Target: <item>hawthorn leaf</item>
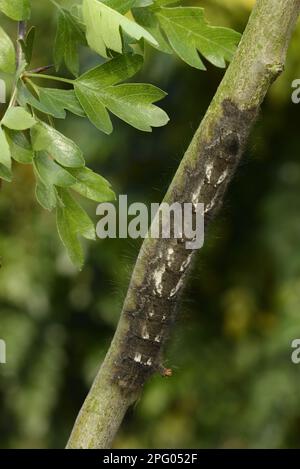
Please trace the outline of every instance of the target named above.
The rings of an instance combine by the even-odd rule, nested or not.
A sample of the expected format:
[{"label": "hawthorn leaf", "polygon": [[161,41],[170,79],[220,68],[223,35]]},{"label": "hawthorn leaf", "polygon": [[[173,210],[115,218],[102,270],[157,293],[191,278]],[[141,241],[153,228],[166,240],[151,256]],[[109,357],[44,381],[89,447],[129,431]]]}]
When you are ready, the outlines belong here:
[{"label": "hawthorn leaf", "polygon": [[152,104],[165,96],[164,92],[152,85],[146,84],[132,84],[134,83],[115,85],[119,82],[133,75],[140,67],[143,61],[141,56],[135,56],[125,55],[113,59],[99,66],[83,75],[73,82],[76,95],[90,120],[97,128],[107,133],[111,133],[112,129],[112,124],[107,109],[120,118],[137,129],[145,131],[151,131],[153,127],[158,127],[166,124],[169,119],[165,112]]},{"label": "hawthorn leaf", "polygon": [[95,240],[96,237],[94,224],[87,214],[82,208],[71,196],[68,191],[59,189],[59,201],[57,205],[57,224],[58,232],[63,243],[67,250],[71,260],[77,267],[81,268],[83,264],[84,260],[83,252],[81,244],[79,240],[79,235],[80,235],[90,240]]},{"label": "hawthorn leaf", "polygon": [[10,147],[11,157],[16,161],[23,164],[32,164],[34,155],[31,145],[23,133],[12,130],[6,129],[5,134]]},{"label": "hawthorn leaf", "polygon": [[154,86],[149,84],[133,84],[123,84],[107,89],[107,93],[103,101],[106,107],[114,114],[132,126],[142,131],[151,132],[153,127],[158,127],[166,125],[168,123],[169,119],[168,115],[161,109],[153,104],[166,96],[166,93]]},{"label": "hawthorn leaf", "polygon": [[33,148],[36,151],[47,151],[57,162],[66,167],[81,167],[85,165],[83,155],[79,147],[71,140],[66,137],[58,131],[45,123],[41,121],[31,129],[31,136]]},{"label": "hawthorn leaf", "polygon": [[17,98],[18,102],[22,107],[26,107],[28,105],[35,108],[36,109],[43,113],[52,115],[49,111],[49,109],[40,102],[29,90],[21,81],[18,84],[18,91]]},{"label": "hawthorn leaf", "polygon": [[80,271],[82,267],[84,262],[84,256],[82,247],[78,237],[76,227],[70,220],[70,216],[68,211],[63,207],[58,205],[57,208],[56,218],[57,226],[58,233],[61,240],[67,251],[71,261]]},{"label": "hawthorn leaf", "polygon": [[61,187],[67,187],[71,186],[76,183],[76,179],[67,171],[54,161],[48,153],[44,152],[38,152],[34,159],[34,164],[36,171],[40,178],[47,186],[51,185],[55,185]]},{"label": "hawthorn leaf", "polygon": [[38,95],[38,98],[34,96],[28,88],[22,84],[19,84],[18,89],[18,101],[22,106],[26,106],[28,104],[43,113],[59,119],[66,119],[66,110],[80,117],[84,117],[85,113],[82,108],[75,94],[74,90],[68,90],[49,88],[43,88],[35,85],[35,89]]},{"label": "hawthorn leaf", "polygon": [[15,49],[13,44],[10,38],[1,26],[0,29],[0,70],[6,73],[13,74],[16,68],[16,58]]},{"label": "hawthorn leaf", "polygon": [[0,11],[1,11],[6,15],[12,19],[16,21],[26,20],[30,18],[31,9],[30,4],[30,0],[0,0]]},{"label": "hawthorn leaf", "polygon": [[110,183],[106,179],[87,168],[78,168],[68,170],[71,174],[78,181],[72,187],[72,189],[88,199],[98,202],[104,202],[111,201],[116,199],[114,192],[111,188]]},{"label": "hawthorn leaf", "polygon": [[52,185],[46,185],[37,175],[36,187],[35,192],[36,198],[40,205],[47,210],[52,211],[56,206],[57,201],[56,196],[56,191],[54,186]]},{"label": "hawthorn leaf", "polygon": [[86,43],[84,34],[76,18],[68,11],[60,7],[58,9],[58,20],[57,29],[54,47],[54,60],[57,72],[64,60],[67,67],[73,75],[77,76],[79,72],[79,62],[78,45]]},{"label": "hawthorn leaf", "polygon": [[36,109],[43,113],[50,115],[55,118],[62,119],[66,119],[66,110],[80,117],[84,117],[85,113],[80,104],[75,94],[74,90],[67,90],[50,88],[34,87],[39,95],[37,99],[25,86],[20,87],[19,95],[18,97],[19,101],[22,105],[29,104]]},{"label": "hawthorn leaf", "polygon": [[138,41],[144,39],[153,46],[158,46],[157,42],[151,34],[135,22],[103,3],[97,0],[83,0],[83,18],[86,25],[86,35],[89,46],[99,54],[104,57],[108,57],[107,53],[107,49],[120,53],[122,53],[123,47],[122,43],[121,30],[134,39]]},{"label": "hawthorn leaf", "polygon": [[39,99],[43,106],[48,109],[48,113],[53,115],[55,117],[60,115],[62,119],[66,117],[66,110],[78,116],[82,117],[86,116],[75,94],[74,90],[68,90],[48,88],[39,88]]},{"label": "hawthorn leaf", "polygon": [[4,132],[1,126],[0,127],[0,164],[7,168],[9,171],[11,168],[11,154],[9,145]]},{"label": "hawthorn leaf", "polygon": [[193,7],[186,7],[166,8],[162,7],[155,13],[172,47],[179,57],[190,65],[199,69],[205,70],[205,67],[199,55],[198,51],[210,62],[215,66],[223,68],[226,66],[226,61],[231,61],[241,36],[233,30],[228,28],[211,26],[205,21],[203,8]]},{"label": "hawthorn leaf", "polygon": [[113,128],[109,115],[100,97],[95,90],[89,89],[85,89],[83,90],[81,84],[75,87],[76,96],[79,100],[89,119],[97,128],[107,134],[109,134],[112,132]]},{"label": "hawthorn leaf", "polygon": [[83,208],[78,204],[70,194],[69,190],[59,189],[59,197],[63,204],[65,209],[67,209],[73,221],[77,228],[77,232],[87,239],[92,240],[96,240],[96,235],[95,228],[94,224]]},{"label": "hawthorn leaf", "polygon": [[35,27],[31,27],[28,32],[25,39],[19,39],[23,53],[25,57],[27,64],[30,64],[32,57],[35,34],[36,30]]},{"label": "hawthorn leaf", "polygon": [[155,14],[155,11],[149,8],[133,8],[132,13],[136,21],[141,25],[148,31],[149,31],[156,40],[158,44],[156,48],[165,53],[172,54],[173,52],[171,47],[163,33],[159,23],[158,19]]},{"label": "hawthorn leaf", "polygon": [[108,134],[112,133],[113,127],[109,115],[101,99],[101,92],[104,88],[118,83],[133,76],[142,67],[143,61],[143,57],[136,55],[124,55],[113,59],[85,73],[74,82],[74,89],[77,97],[80,103],[91,122],[100,130]]},{"label": "hawthorn leaf", "polygon": [[13,130],[24,130],[28,129],[32,127],[36,124],[36,120],[22,107],[10,107],[6,112],[2,120],[2,124],[6,127]]}]

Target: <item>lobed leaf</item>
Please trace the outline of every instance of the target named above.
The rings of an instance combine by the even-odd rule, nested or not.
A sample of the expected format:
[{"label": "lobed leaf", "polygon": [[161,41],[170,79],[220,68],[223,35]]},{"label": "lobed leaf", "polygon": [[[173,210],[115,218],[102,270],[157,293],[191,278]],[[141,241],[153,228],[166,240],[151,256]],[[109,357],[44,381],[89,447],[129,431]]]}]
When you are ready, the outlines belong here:
[{"label": "lobed leaf", "polygon": [[80,117],[84,117],[85,113],[80,104],[75,94],[74,90],[68,90],[49,88],[43,88],[35,85],[35,90],[39,97],[35,97],[24,85],[19,85],[19,89],[18,100],[23,106],[28,104],[42,113],[47,114],[55,118],[62,119],[66,119],[66,110]]},{"label": "lobed leaf", "polygon": [[126,122],[138,129],[145,131],[151,131],[153,127],[165,125],[169,119],[166,113],[159,108],[153,105],[153,103],[163,98],[165,93],[152,85],[140,84],[127,84],[115,85],[136,73],[143,63],[142,57],[137,55],[133,56],[129,55],[124,55],[113,59],[101,65],[79,77],[74,83],[74,87],[76,95],[87,115],[93,124],[99,129],[107,133],[111,133],[112,129],[112,124],[107,109]]},{"label": "lobed leaf", "polygon": [[186,62],[190,65],[199,69],[205,70],[205,67],[198,53],[199,51],[209,62],[218,67],[225,67],[227,61],[231,60],[235,51],[240,38],[240,34],[228,28],[220,27],[216,27],[208,25],[204,18],[204,9],[196,7],[178,7],[174,8],[160,8],[156,13],[157,18],[171,45],[175,52]]},{"label": "lobed leaf", "polygon": [[120,53],[122,53],[122,41],[121,30],[134,39],[138,41],[144,39],[152,45],[157,46],[157,42],[149,32],[139,25],[107,5],[96,0],[83,0],[83,17],[86,27],[86,33],[87,41],[90,47],[99,54],[104,57],[108,57],[107,53],[107,49]]},{"label": "lobed leaf", "polygon": [[78,46],[81,44],[85,44],[85,37],[80,25],[75,17],[68,11],[60,7],[59,6],[58,15],[58,21],[57,30],[54,47],[54,60],[56,68],[58,71],[63,61],[73,75],[77,76],[79,72],[79,63]]},{"label": "lobed leaf", "polygon": [[82,208],[71,196],[68,191],[60,189],[58,193],[59,195],[59,200],[57,206],[57,225],[59,234],[62,241],[67,250],[72,261],[80,268],[82,267],[84,259],[82,248],[78,238],[79,234],[80,235],[90,240],[96,240],[95,228],[93,222]]},{"label": "lobed leaf", "polygon": [[6,127],[13,130],[24,130],[28,129],[32,127],[36,124],[36,120],[22,107],[10,107],[6,112],[2,120],[2,124]]}]

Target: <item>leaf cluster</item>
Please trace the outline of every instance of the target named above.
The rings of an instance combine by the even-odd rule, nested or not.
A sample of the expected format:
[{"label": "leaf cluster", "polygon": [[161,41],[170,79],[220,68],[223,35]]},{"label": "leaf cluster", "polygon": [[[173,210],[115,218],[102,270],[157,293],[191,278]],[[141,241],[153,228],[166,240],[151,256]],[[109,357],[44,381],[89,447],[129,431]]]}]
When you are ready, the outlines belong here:
[{"label": "leaf cluster", "polygon": [[[41,206],[50,211],[56,210],[58,232],[73,262],[81,268],[83,261],[83,252],[79,237],[95,239],[94,223],[73,195],[77,193],[95,202],[115,200],[115,194],[107,180],[86,167],[84,155],[78,145],[56,129],[55,119],[65,119],[68,112],[87,119],[98,129],[109,135],[113,130],[111,113],[138,130],[149,132],[156,127],[164,126],[169,119],[166,113],[155,104],[165,96],[164,92],[151,84],[128,82],[143,67],[145,44],[164,53],[174,53],[188,64],[199,69],[206,69],[201,56],[218,67],[223,67],[232,57],[239,39],[239,34],[227,28],[211,26],[205,22],[203,8],[177,6],[178,2],[167,0],[83,0],[69,10],[54,0],[50,0],[55,9],[57,18],[57,30],[53,51],[54,64],[57,74],[64,66],[73,77],[44,74],[45,69],[29,70],[35,44],[35,26],[30,27],[25,37],[19,37],[17,45],[0,26],[0,71],[15,76],[15,86],[8,106],[0,122],[0,178],[8,182],[13,179],[12,162],[32,165],[36,181],[36,197]],[[30,21],[32,6],[30,0],[0,0],[0,11],[14,21]],[[102,58],[102,64],[80,74],[80,51],[82,46],[88,47]],[[59,83],[56,88],[41,86],[41,79]]]}]

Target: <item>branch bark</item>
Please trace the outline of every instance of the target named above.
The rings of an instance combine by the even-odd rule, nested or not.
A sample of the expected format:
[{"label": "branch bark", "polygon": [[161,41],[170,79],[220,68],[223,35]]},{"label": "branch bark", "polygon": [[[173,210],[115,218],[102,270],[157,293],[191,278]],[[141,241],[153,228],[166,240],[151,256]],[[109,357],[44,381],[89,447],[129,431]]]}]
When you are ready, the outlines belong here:
[{"label": "branch bark", "polygon": [[19,21],[18,24],[17,42],[16,47],[16,76],[11,98],[10,100],[9,107],[12,107],[16,105],[17,93],[17,86],[19,78],[19,69],[22,63],[23,55],[22,46],[21,48],[20,40],[24,40],[24,39],[26,35],[27,26],[27,22],[25,21]]},{"label": "branch bark", "polygon": [[17,68],[19,67],[22,61],[23,55],[22,48],[19,41],[25,39],[26,33],[27,25],[26,21],[19,21],[18,26],[18,34],[17,53]]},{"label": "branch bark", "polygon": [[[258,0],[251,15],[237,52],[224,77],[180,165],[164,199],[169,204],[176,202],[205,203],[205,219],[206,225],[212,220],[220,208],[227,188],[236,170],[262,102],[271,84],[283,70],[289,41],[300,11],[300,0]],[[144,241],[134,269],[118,326],[110,348],[76,421],[67,448],[109,448],[129,406],[136,401],[146,380],[156,371],[168,374],[162,364],[162,352],[170,331],[195,252],[186,250],[184,240],[148,238]]]}]

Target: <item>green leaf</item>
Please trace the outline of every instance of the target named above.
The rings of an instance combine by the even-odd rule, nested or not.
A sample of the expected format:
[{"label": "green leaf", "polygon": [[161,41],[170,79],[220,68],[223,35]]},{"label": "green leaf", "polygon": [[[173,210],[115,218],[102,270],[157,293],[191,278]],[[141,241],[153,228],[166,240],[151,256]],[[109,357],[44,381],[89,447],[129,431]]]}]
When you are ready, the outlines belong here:
[{"label": "green leaf", "polygon": [[133,76],[141,67],[144,59],[140,56],[124,55],[111,60],[89,71],[77,79],[74,83],[74,87],[76,95],[91,122],[99,129],[108,134],[112,132],[113,128],[109,115],[103,103],[101,91],[106,87],[113,85]]},{"label": "green leaf", "polygon": [[13,130],[24,130],[28,129],[32,127],[36,124],[36,120],[22,107],[10,107],[6,112],[2,120],[2,124],[6,127]]},{"label": "green leaf", "polygon": [[32,58],[33,48],[35,36],[35,31],[36,31],[35,27],[31,27],[26,36],[25,41],[24,39],[20,39],[19,41],[21,45],[23,53],[25,57],[27,64],[30,64]]},{"label": "green leaf", "polygon": [[23,106],[28,104],[41,112],[49,115],[55,118],[62,119],[66,119],[66,110],[81,117],[86,116],[75,94],[74,90],[68,90],[39,87],[35,85],[35,90],[39,96],[38,99],[23,85],[19,85],[18,102]]},{"label": "green leaf", "polygon": [[74,264],[80,268],[82,267],[84,259],[81,245],[79,241],[78,236],[80,235],[88,239],[95,240],[96,238],[94,225],[92,221],[82,208],[70,195],[68,191],[63,190],[59,190],[59,202],[57,208],[57,225],[59,234],[62,241],[67,250],[70,257]]},{"label": "green leaf", "polygon": [[127,12],[136,4],[136,0],[101,0],[102,3],[114,10],[122,14],[128,13]]},{"label": "green leaf", "polygon": [[90,47],[103,57],[107,57],[107,49],[109,49],[122,54],[122,43],[121,30],[128,35],[138,41],[144,39],[154,46],[158,46],[157,42],[150,33],[133,21],[124,16],[115,10],[97,0],[83,0],[83,16],[86,27],[86,34],[88,43]]},{"label": "green leaf", "polygon": [[98,128],[106,133],[112,132],[112,126],[107,109],[117,116],[136,128],[145,131],[152,131],[151,127],[156,127],[164,125],[168,122],[168,116],[164,111],[152,104],[165,96],[165,93],[152,85],[140,84],[123,84],[115,86],[118,82],[130,77],[137,72],[141,65],[143,60],[141,56],[120,56],[105,63],[88,72],[77,79],[74,83],[75,93],[87,115],[93,124]]},{"label": "green leaf", "polygon": [[166,96],[166,93],[154,86],[149,84],[132,84],[130,83],[112,87],[108,90],[103,102],[111,112],[132,126],[142,131],[151,132],[153,127],[158,127],[166,125],[168,123],[169,119],[168,115],[161,109],[153,104]]},{"label": "green leaf", "polygon": [[88,199],[93,200],[97,202],[105,202],[113,200],[116,198],[114,193],[112,190],[109,182],[101,176],[95,173],[91,170],[87,168],[80,168],[78,169],[70,169],[69,171],[72,175],[77,180],[76,184],[72,186],[72,189]]},{"label": "green leaf", "polygon": [[26,20],[30,18],[31,9],[30,6],[30,0],[0,0],[0,11],[1,11],[5,14],[12,19],[16,21]]},{"label": "green leaf", "polygon": [[39,100],[42,105],[48,110],[48,114],[52,115],[58,118],[65,118],[66,114],[65,109],[76,115],[82,117],[86,116],[75,94],[74,90],[67,90],[48,88],[38,88],[39,92]]},{"label": "green leaf", "polygon": [[10,148],[8,143],[4,132],[1,126],[0,127],[0,164],[4,166],[8,169],[10,170],[11,168],[11,155]]},{"label": "green leaf", "polygon": [[42,180],[37,176],[36,189],[35,193],[36,195],[37,200],[41,206],[47,210],[52,211],[56,206],[57,201],[56,197],[56,191],[54,186],[44,184]]},{"label": "green leaf", "polygon": [[194,67],[204,70],[205,66],[199,56],[198,51],[210,62],[218,67],[226,67],[226,62],[231,60],[235,51],[240,38],[240,34],[228,28],[220,27],[214,27],[207,24],[204,18],[204,9],[195,7],[179,7],[175,8],[161,8],[156,14],[162,28],[167,36],[170,43],[174,50],[185,62]]},{"label": "green leaf", "polygon": [[1,26],[0,29],[0,70],[6,73],[13,74],[16,68],[16,56],[14,46],[10,38]]},{"label": "green leaf", "polygon": [[7,167],[0,163],[0,179],[2,179],[8,182],[11,182],[12,180],[12,175],[11,170],[7,168]]},{"label": "green leaf", "polygon": [[22,106],[22,107],[26,107],[28,105],[35,108],[36,109],[43,113],[53,115],[49,113],[47,107],[42,104],[29,90],[22,82],[23,81],[19,81],[18,86],[18,92],[17,96],[18,104]]},{"label": "green leaf", "polygon": [[24,164],[32,164],[34,154],[31,146],[29,142],[23,133],[11,130],[6,129],[5,133],[9,144],[11,153],[11,157],[18,162]]},{"label": "green leaf", "polygon": [[77,233],[78,233],[84,237],[89,240],[96,240],[96,235],[95,228],[94,224],[83,208],[78,204],[70,194],[68,190],[64,190],[60,189],[59,192],[59,197],[63,204],[65,209],[68,211],[73,224],[76,226]]},{"label": "green leaf", "polygon": [[76,18],[69,12],[59,6],[58,17],[58,23],[54,49],[54,60],[57,71],[59,69],[63,61],[64,61],[67,67],[73,75],[77,76],[79,72],[79,64],[78,45],[86,43],[84,34]]},{"label": "green leaf", "polygon": [[53,128],[43,122],[40,122],[31,129],[31,137],[34,151],[47,151],[57,162],[66,167],[81,167],[85,165],[85,162],[80,148],[72,141]]},{"label": "green leaf", "polygon": [[57,211],[57,219],[56,217],[57,225],[57,229],[61,240],[66,249],[71,260],[76,267],[81,271],[84,261],[84,256],[82,247],[78,237],[77,231],[70,222],[68,212],[63,208],[58,206]]},{"label": "green leaf", "polygon": [[151,34],[156,40],[158,44],[157,48],[161,51],[169,54],[173,53],[172,49],[164,35],[160,27],[158,19],[155,15],[155,12],[148,8],[135,8],[131,10],[135,19],[135,20],[147,30],[151,33]]},{"label": "green leaf", "polygon": [[61,187],[68,187],[73,185],[76,183],[76,179],[63,168],[59,165],[45,152],[38,152],[34,159],[34,163],[36,171],[40,178],[44,183],[47,186],[55,185]]}]

